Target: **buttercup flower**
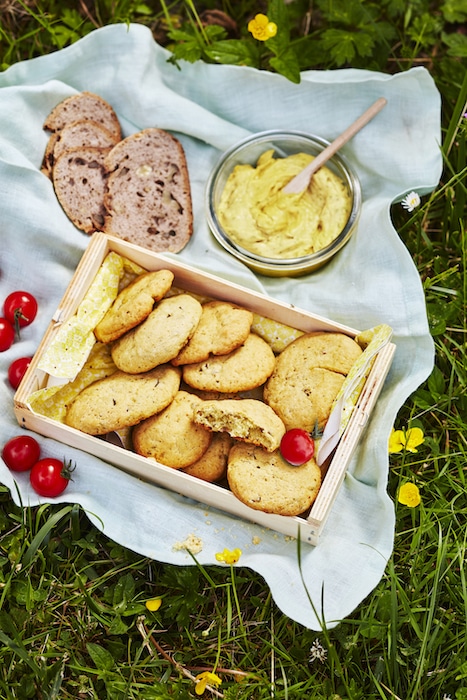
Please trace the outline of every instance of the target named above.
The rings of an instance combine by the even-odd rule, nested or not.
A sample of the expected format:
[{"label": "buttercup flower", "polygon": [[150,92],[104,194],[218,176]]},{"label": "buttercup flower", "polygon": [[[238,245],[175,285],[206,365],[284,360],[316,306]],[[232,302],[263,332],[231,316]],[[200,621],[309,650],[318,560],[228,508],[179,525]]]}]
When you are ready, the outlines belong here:
[{"label": "buttercup flower", "polygon": [[415,208],[419,206],[421,201],[419,195],[415,191],[411,191],[401,202],[402,207],[406,209],[408,212],[412,212]]},{"label": "buttercup flower", "polygon": [[214,673],[209,671],[205,671],[197,675],[195,681],[196,679],[195,693],[202,696],[208,684],[212,686],[217,687],[222,683],[221,678]]},{"label": "buttercup flower", "polygon": [[416,453],[417,449],[416,448],[424,442],[424,435],[422,430],[417,427],[410,428],[406,431],[393,429],[390,435],[388,449],[390,454],[400,452],[404,449],[409,452]]},{"label": "buttercup flower", "polygon": [[277,26],[274,22],[270,22],[267,16],[259,12],[248,24],[248,29],[255,39],[262,41],[266,41],[276,35],[277,31]]},{"label": "buttercup flower", "polygon": [[235,550],[230,550],[226,548],[221,552],[215,553],[215,557],[217,561],[226,563],[227,564],[233,564],[237,563],[242,553],[242,551],[238,548],[233,549]]},{"label": "buttercup flower", "polygon": [[158,611],[162,603],[162,599],[160,598],[154,598],[146,601],[145,605],[148,610],[152,612]]},{"label": "buttercup flower", "polygon": [[421,501],[420,493],[418,487],[414,484],[409,482],[402,485],[399,490],[398,496],[398,500],[401,504],[406,505],[411,508],[413,508],[419,505]]}]

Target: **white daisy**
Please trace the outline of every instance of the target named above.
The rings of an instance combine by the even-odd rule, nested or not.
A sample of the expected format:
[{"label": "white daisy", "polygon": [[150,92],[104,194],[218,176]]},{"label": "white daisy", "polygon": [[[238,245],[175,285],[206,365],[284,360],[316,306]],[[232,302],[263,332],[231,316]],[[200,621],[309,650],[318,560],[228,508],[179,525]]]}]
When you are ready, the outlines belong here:
[{"label": "white daisy", "polygon": [[409,194],[407,194],[401,202],[402,207],[404,207],[408,212],[412,212],[415,208],[419,206],[421,202],[419,194],[412,190]]}]

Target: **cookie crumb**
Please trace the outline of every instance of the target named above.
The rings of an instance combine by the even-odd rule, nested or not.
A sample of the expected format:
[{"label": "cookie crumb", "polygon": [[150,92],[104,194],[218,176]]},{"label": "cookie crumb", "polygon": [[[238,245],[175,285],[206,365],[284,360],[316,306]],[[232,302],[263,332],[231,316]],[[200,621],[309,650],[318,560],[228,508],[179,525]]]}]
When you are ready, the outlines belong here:
[{"label": "cookie crumb", "polygon": [[253,536],[252,540],[252,544],[257,545],[261,543],[261,538],[258,536]]},{"label": "cookie crumb", "polygon": [[183,541],[180,541],[175,543],[172,548],[173,551],[178,551],[185,550],[190,552],[195,555],[201,552],[203,548],[203,544],[202,539],[192,533]]}]

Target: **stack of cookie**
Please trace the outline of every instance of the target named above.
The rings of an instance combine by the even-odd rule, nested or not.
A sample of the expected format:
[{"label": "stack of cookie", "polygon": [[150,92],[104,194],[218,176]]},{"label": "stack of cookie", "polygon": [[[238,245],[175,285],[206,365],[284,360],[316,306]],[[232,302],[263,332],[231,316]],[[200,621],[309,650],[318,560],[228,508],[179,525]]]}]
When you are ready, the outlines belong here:
[{"label": "stack of cookie", "polygon": [[52,181],[57,198],[66,214],[77,227],[88,234],[100,230],[157,252],[178,252],[189,242],[193,229],[191,191],[185,153],[179,141],[166,131],[155,128],[149,128],[122,139],[120,123],[114,109],[99,96],[89,92],[83,92],[65,99],[54,108],[45,121],[44,127],[50,134],[41,169]]},{"label": "stack of cookie", "polygon": [[312,333],[303,335],[285,348],[277,357],[267,342],[252,331],[253,315],[250,310],[222,300],[202,300],[173,286],[173,275],[168,269],[141,274],[121,292],[94,332],[99,343],[107,343],[117,371],[82,390],[67,409],[66,424],[92,435],[102,435],[124,429],[131,430],[131,447],[140,455],[204,480],[225,483],[242,502],[255,509],[283,515],[299,515],[308,510],[316,497],[321,483],[321,472],[313,458],[296,468],[284,461],[279,450],[281,439],[289,428],[300,427],[310,431],[325,424],[333,401],[352,365],[362,351],[355,341],[339,333]]}]

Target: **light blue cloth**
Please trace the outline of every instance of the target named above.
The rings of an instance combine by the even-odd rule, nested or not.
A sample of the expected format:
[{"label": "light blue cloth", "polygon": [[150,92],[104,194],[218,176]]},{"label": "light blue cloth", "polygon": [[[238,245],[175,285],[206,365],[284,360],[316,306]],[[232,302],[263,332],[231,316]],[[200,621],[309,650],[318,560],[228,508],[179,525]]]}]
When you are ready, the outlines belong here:
[{"label": "light blue cloth", "polygon": [[[297,559],[297,543],[284,536],[224,514],[163,489],[142,482],[93,457],[44,438],[39,439],[45,454],[74,459],[78,466],[68,491],[56,501],[80,503],[96,526],[114,540],[152,559],[175,564],[193,564],[187,552],[173,550],[173,545],[194,532],[204,543],[197,559],[203,564],[215,564],[215,553],[227,547],[242,549],[241,564],[262,574],[277,604],[286,615],[312,629],[321,629],[307,593],[330,627],[351,613],[379,582],[393,547],[394,507],[386,491],[388,471],[387,438],[401,404],[432,371],[434,350],[427,323],[422,285],[410,255],[390,222],[389,206],[413,189],[423,195],[436,187],[441,173],[440,97],[428,72],[420,67],[393,76],[360,70],[310,71],[303,73],[301,84],[295,85],[278,75],[241,67],[181,63],[181,70],[166,61],[170,54],[154,42],[149,29],[138,25],[114,25],[96,31],[77,43],[59,52],[15,65],[0,75],[0,229],[1,245],[0,300],[17,288],[34,292],[40,305],[37,320],[22,332],[22,340],[0,355],[1,443],[20,432],[13,414],[13,393],[5,378],[8,366],[15,358],[33,353],[61,299],[89,238],[70,223],[58,204],[50,181],[39,171],[48,136],[41,127],[47,115],[60,100],[77,91],[90,90],[104,97],[117,111],[125,135],[152,125],[175,132],[187,153],[194,205],[195,231],[192,240],[178,256],[183,261],[357,329],[365,329],[384,322],[392,326],[397,350],[392,369],[365,435],[355,455],[317,548],[302,544],[301,562],[305,591]],[[219,248],[208,231],[204,214],[204,187],[208,174],[222,151],[251,132],[277,128],[303,129],[331,140],[382,94],[389,102],[383,111],[342,150],[361,178],[365,203],[357,233],[331,264],[312,275],[296,279],[259,278]],[[27,475],[18,475],[16,481],[0,459],[0,480],[9,487],[16,502],[33,505],[42,501],[30,490]]]}]

